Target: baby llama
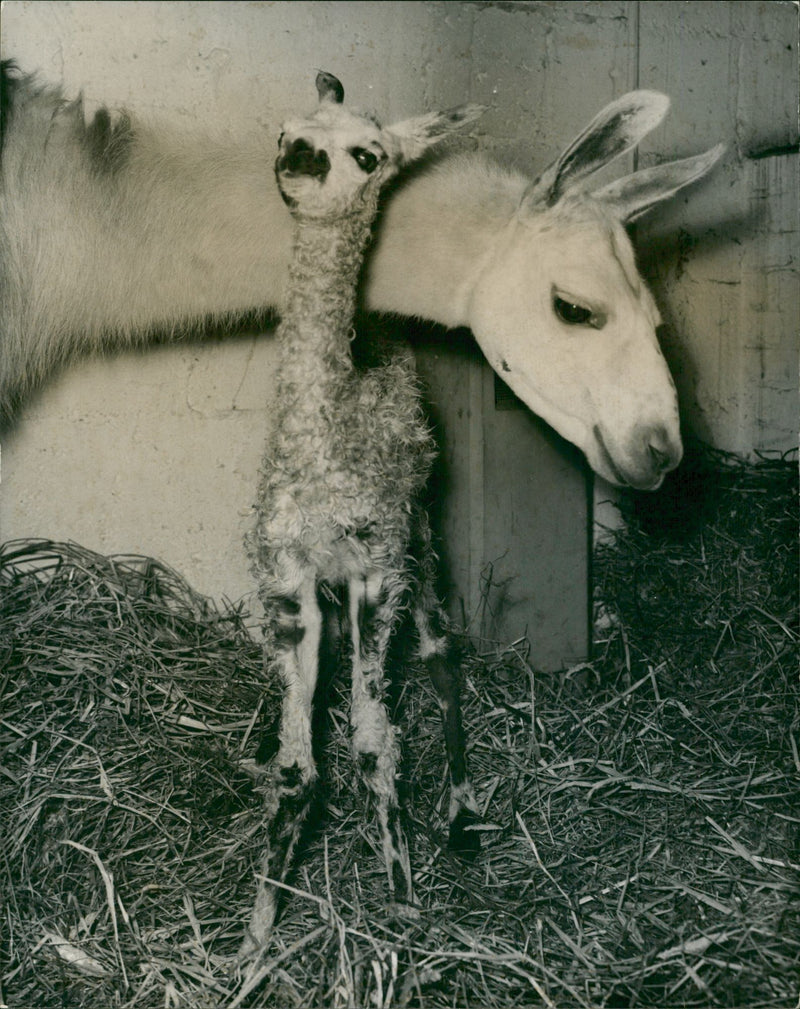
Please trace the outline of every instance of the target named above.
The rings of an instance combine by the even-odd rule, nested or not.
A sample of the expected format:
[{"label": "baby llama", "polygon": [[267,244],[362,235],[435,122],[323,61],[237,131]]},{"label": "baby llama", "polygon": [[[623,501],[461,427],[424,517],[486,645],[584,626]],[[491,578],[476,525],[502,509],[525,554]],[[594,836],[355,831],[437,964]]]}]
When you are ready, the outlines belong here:
[{"label": "baby llama", "polygon": [[422,412],[413,361],[408,352],[395,352],[384,365],[361,370],[354,365],[351,349],[358,277],[383,184],[445,135],[477,117],[482,110],[474,105],[430,114],[382,129],[372,117],[353,114],[342,107],[343,87],[332,74],[318,73],[319,108],[310,118],[284,124],[275,171],[280,192],[294,219],[294,241],[287,294],[279,330],[278,418],[266,452],[257,505],[257,524],[247,543],[265,612],[265,651],[285,686],[277,753],[267,773],[266,796],[267,847],[245,951],[265,942],[276,912],[276,890],[269,880],[283,880],[314,793],[316,772],[312,750],[312,707],[325,622],[323,600],[330,587],[342,592],[351,676],[351,729],[355,763],[375,802],[391,892],[401,888],[411,897],[411,876],[407,849],[399,823],[395,782],[399,745],[385,706],[387,649],[402,612],[409,611],[416,628],[419,656],[430,674],[441,703],[451,784],[450,844],[463,852],[477,847],[475,804],[466,770],[458,696],[458,673],[434,586],[434,564],[427,516],[419,501],[435,452]]}]

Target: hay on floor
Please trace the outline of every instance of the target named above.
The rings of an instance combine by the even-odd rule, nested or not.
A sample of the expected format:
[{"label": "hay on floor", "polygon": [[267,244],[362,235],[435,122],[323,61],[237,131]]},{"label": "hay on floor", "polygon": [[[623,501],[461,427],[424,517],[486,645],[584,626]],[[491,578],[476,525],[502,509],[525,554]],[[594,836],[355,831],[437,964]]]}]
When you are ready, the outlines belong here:
[{"label": "hay on floor", "polygon": [[397,706],[404,731],[403,785],[416,888],[414,907],[389,906],[377,835],[348,757],[346,681],[332,684],[322,762],[325,800],[292,876],[273,945],[247,975],[234,959],[252,898],[261,837],[260,797],[239,763],[254,753],[279,701],[240,612],[217,610],[163,566],[141,558],[103,558],[68,544],[8,543],[0,554],[0,804],[4,826],[0,939],[0,1000],[13,1007],[298,1006],[795,1006],[800,974],[800,781],[798,682],[797,463],[778,460],[749,465],[708,452],[660,496],[630,498],[627,527],[596,555],[597,635],[595,660],[560,675],[542,675],[528,665],[525,642],[483,654],[478,642],[466,661],[465,705],[472,769],[485,819],[483,853],[470,864],[451,857],[444,847],[447,792],[437,705],[428,684],[411,669]]}]

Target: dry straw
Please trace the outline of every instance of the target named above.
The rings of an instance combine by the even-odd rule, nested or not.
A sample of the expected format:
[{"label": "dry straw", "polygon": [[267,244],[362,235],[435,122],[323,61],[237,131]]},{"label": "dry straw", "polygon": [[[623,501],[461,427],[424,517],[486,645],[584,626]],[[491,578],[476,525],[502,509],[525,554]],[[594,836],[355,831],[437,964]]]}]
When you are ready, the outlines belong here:
[{"label": "dry straw", "polygon": [[465,698],[473,770],[485,818],[483,853],[467,864],[446,853],[445,769],[436,703],[422,676],[407,677],[397,703],[405,741],[404,787],[417,894],[414,906],[388,906],[378,839],[348,758],[346,684],[335,677],[325,691],[324,799],[303,847],[271,948],[246,971],[234,959],[252,898],[260,840],[260,796],[242,767],[275,717],[277,694],[239,611],[218,611],[167,568],[143,558],[103,558],[69,544],[10,542],[0,554],[0,806],[3,828],[0,939],[1,1000],[14,1009],[60,1007],[409,1006],[700,1006],[795,1007],[800,978],[800,784],[797,623],[797,469],[784,459],[747,465],[707,452],[670,494],[631,500],[628,526],[596,555],[597,638],[594,661],[556,676],[531,669],[524,641],[503,650],[473,642],[466,669]]}]

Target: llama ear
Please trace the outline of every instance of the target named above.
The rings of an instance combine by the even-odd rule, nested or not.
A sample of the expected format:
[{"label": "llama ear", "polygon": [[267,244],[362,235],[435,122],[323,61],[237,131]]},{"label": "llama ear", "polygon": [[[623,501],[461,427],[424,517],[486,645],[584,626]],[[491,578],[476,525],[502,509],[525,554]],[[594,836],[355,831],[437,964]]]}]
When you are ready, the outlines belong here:
[{"label": "llama ear", "polygon": [[318,71],[315,82],[320,102],[329,101],[338,104],[342,104],[344,100],[344,89],[342,84],[334,75],[324,71]]},{"label": "llama ear", "polygon": [[430,113],[394,124],[386,130],[398,143],[402,162],[406,163],[416,160],[429,148],[449,134],[478,119],[486,110],[485,106],[474,104],[466,104],[445,111]]},{"label": "llama ear", "polygon": [[669,98],[661,93],[648,91],[635,91],[625,95],[606,106],[564,151],[561,155],[528,189],[523,198],[523,206],[552,206],[580,180],[593,173],[634,147],[663,120],[669,107]]},{"label": "llama ear", "polygon": [[641,170],[608,185],[591,195],[612,208],[621,220],[628,222],[635,220],[656,204],[670,198],[680,189],[706,175],[718,161],[726,149],[724,144],[720,144],[702,154],[678,161]]}]

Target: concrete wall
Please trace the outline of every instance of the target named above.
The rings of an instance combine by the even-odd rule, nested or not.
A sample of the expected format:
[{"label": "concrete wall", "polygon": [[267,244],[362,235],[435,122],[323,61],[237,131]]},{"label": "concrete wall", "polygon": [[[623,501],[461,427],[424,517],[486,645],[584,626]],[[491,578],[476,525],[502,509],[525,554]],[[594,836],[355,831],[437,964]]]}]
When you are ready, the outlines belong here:
[{"label": "concrete wall", "polygon": [[[6,0],[2,9],[2,52],[73,94],[83,91],[88,109],[103,102],[209,129],[263,129],[269,138],[283,116],[313,101],[313,68],[326,68],[340,75],[354,104],[372,105],[388,119],[470,99],[492,106],[481,124],[484,145],[500,158],[532,171],[540,168],[609,100],[636,86],[664,89],[674,100],[670,119],[643,147],[640,164],[697,152],[721,140],[731,145],[726,163],[715,175],[638,229],[642,259],[668,323],[667,350],[678,378],[687,425],[724,448],[745,452],[794,445],[797,415],[797,184],[796,129],[797,7],[787,3],[465,3],[449,2],[401,3],[53,3]],[[138,552],[164,558],[208,594],[238,598],[250,589],[241,549],[273,390],[274,346],[268,338],[243,334],[203,344],[191,343],[82,364],[53,383],[31,404],[3,440],[0,540],[33,535],[72,539],[101,552]]]},{"label": "concrete wall", "polygon": [[693,194],[672,203],[638,229],[642,265],[657,292],[668,329],[666,347],[678,384],[687,425],[706,440],[724,449],[745,454],[798,446],[798,353],[800,349],[800,226],[798,132],[798,6],[790,3],[643,3],[641,7],[639,54],[641,84],[670,94],[681,109],[643,147],[644,158],[668,150],[684,155],[719,136],[731,147],[718,179],[699,199]]}]

